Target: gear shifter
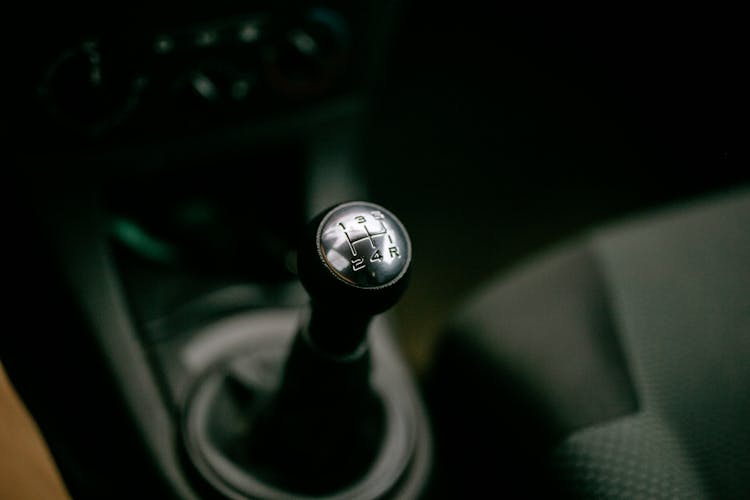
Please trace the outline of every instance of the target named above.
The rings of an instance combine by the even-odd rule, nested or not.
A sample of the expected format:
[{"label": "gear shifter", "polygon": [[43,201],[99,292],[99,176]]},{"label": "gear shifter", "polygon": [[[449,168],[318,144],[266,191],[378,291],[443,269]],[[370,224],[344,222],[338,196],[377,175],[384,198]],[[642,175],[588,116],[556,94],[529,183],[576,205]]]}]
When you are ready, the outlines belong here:
[{"label": "gear shifter", "polygon": [[312,299],[312,310],[308,330],[311,342],[327,353],[336,356],[353,352],[363,344],[371,318],[393,306],[405,290],[411,258],[411,244],[407,233],[400,221],[387,210],[375,204],[363,202],[348,202],[324,211],[310,224],[298,251],[298,267],[300,279]]},{"label": "gear shifter", "polygon": [[[423,482],[429,460],[429,436],[421,405],[401,360],[385,334],[378,331],[368,339],[368,331],[379,326],[371,319],[394,305],[406,288],[412,253],[409,237],[400,221],[385,208],[366,202],[346,202],[328,209],[315,218],[305,230],[298,249],[299,278],[310,297],[310,309],[293,338],[288,341],[287,355],[277,348],[288,335],[257,331],[245,354],[229,356],[199,383],[187,412],[187,449],[202,475],[220,489],[239,493],[245,497],[377,498],[397,491],[406,497]],[[273,366],[271,376],[258,377],[259,366]]]},{"label": "gear shifter", "polygon": [[304,235],[298,253],[298,268],[301,281],[311,297],[310,319],[303,323],[287,360],[281,385],[251,437],[251,457],[255,463],[273,469],[273,476],[283,476],[296,490],[316,493],[345,485],[363,474],[377,452],[383,432],[383,409],[370,384],[370,354],[367,348],[367,330],[372,317],[393,305],[404,291],[411,250],[408,236],[400,222],[389,212],[380,206],[363,202],[349,202],[330,208],[312,221]]}]

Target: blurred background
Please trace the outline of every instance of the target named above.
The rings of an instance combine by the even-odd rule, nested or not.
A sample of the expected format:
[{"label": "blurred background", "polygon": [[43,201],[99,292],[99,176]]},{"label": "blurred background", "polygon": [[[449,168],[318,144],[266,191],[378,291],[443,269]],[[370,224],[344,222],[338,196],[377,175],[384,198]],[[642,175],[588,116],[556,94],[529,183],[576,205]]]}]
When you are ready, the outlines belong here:
[{"label": "blurred background", "polygon": [[416,254],[414,284],[397,310],[407,354],[419,371],[428,361],[432,339],[452,309],[467,292],[520,259],[603,221],[748,182],[747,146],[739,124],[746,111],[742,48],[747,40],[737,12],[725,6],[671,8],[640,5],[537,9],[472,2],[440,7],[424,2],[317,2],[297,1],[129,6],[57,5],[43,10],[21,8],[6,32],[3,129],[6,163],[21,182],[20,199],[9,201],[15,213],[43,212],[60,214],[85,192],[108,219],[105,223],[132,268],[123,273],[144,315],[159,316],[167,309],[225,281],[289,282],[295,231],[317,210],[341,200],[367,196],[399,213],[413,234]]},{"label": "blurred background", "polygon": [[424,336],[439,330],[446,316],[465,293],[530,255],[571,238],[596,225],[748,182],[747,143],[740,124],[747,109],[743,89],[748,84],[740,63],[746,35],[735,12],[723,6],[670,8],[635,4],[578,8],[573,6],[539,9],[471,2],[444,9],[414,1],[404,11],[373,98],[377,104],[368,118],[363,160],[374,193],[404,218],[416,241],[415,284],[399,311],[410,333],[403,336],[419,365],[430,356]]},{"label": "blurred background", "polygon": [[[63,295],[88,324],[103,331],[102,290],[91,285],[105,275],[124,296],[137,341],[154,351],[194,318],[178,315],[198,299],[233,285],[235,292],[195,314],[203,319],[241,308],[304,304],[306,299],[294,280],[294,251],[298,229],[320,209],[344,199],[367,198],[393,210],[410,230],[414,246],[413,283],[392,317],[407,359],[418,375],[426,370],[443,324],[474,290],[521,261],[597,226],[635,214],[748,184],[746,136],[746,33],[738,11],[723,5],[659,8],[649,4],[538,8],[473,1],[442,5],[421,1],[294,1],[134,4],[21,6],[6,25],[0,130],[5,140],[6,214],[10,214],[13,308],[34,317],[41,310],[59,312]],[[78,323],[60,321],[55,338],[41,337],[52,349],[73,350]],[[13,340],[11,352],[31,352],[32,338]],[[11,375],[34,371],[20,359],[9,360]],[[90,249],[104,246],[113,258],[102,263]],[[50,367],[60,366],[51,353],[36,353]],[[39,374],[26,387],[28,395],[44,384]]]}]

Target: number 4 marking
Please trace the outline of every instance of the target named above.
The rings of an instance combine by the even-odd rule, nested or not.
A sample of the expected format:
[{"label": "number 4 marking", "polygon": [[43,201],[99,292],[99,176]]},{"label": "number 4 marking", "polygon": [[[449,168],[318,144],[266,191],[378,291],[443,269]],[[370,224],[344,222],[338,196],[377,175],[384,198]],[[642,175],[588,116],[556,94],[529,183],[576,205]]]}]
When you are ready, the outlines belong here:
[{"label": "number 4 marking", "polygon": [[376,249],[374,253],[372,254],[370,258],[370,262],[381,261],[383,260],[383,256],[380,254],[379,250]]}]

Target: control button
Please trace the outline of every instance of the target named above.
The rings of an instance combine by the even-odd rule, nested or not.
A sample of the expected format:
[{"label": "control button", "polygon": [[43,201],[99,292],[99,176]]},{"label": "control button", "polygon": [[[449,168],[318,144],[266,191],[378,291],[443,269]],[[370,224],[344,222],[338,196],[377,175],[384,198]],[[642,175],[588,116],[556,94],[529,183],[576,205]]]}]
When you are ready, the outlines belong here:
[{"label": "control button", "polygon": [[129,66],[127,57],[114,51],[104,52],[95,41],[87,41],[76,47],[64,51],[46,72],[38,89],[38,95],[51,114],[65,126],[73,128],[88,135],[95,135],[121,123],[134,109],[147,80],[145,76],[140,76]]},{"label": "control button", "polygon": [[320,94],[332,87],[340,76],[348,60],[351,47],[351,37],[346,20],[335,12],[324,8],[311,9],[296,23],[281,30],[278,37],[265,47],[262,54],[267,80],[275,92],[290,98],[302,98]]}]

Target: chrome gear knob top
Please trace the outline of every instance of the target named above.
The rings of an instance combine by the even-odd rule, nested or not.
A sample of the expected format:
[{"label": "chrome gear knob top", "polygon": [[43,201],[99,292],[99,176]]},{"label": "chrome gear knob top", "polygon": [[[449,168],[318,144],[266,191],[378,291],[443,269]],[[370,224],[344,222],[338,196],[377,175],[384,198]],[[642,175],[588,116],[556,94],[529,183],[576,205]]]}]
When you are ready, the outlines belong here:
[{"label": "chrome gear knob top", "polygon": [[301,282],[310,295],[313,309],[312,327],[316,316],[326,316],[327,328],[331,328],[337,317],[342,329],[349,323],[354,329],[361,323],[367,324],[372,316],[383,312],[395,304],[406,289],[411,264],[412,252],[411,242],[405,228],[395,215],[380,205],[362,201],[352,201],[336,205],[322,212],[308,226],[298,250],[298,269]]},{"label": "chrome gear knob top", "polygon": [[394,215],[382,207],[371,203],[361,202],[352,202],[342,204],[327,212],[317,229],[316,244],[319,257],[335,277],[355,287],[370,289],[385,288],[402,278],[409,268],[411,253],[411,243],[404,227]]}]

